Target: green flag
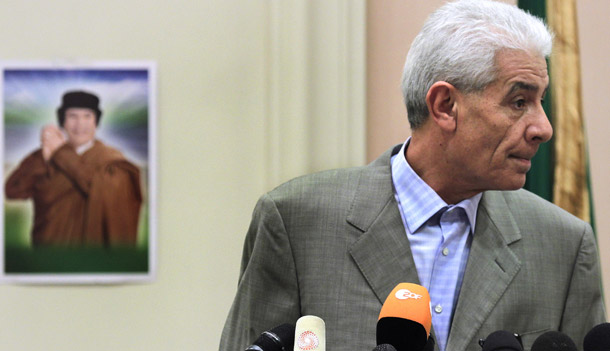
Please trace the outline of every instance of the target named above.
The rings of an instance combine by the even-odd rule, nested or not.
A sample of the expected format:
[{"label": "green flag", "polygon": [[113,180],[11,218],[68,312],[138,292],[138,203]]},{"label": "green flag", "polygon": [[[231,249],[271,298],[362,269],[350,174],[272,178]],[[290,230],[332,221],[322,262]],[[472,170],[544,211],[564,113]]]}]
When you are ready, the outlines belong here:
[{"label": "green flag", "polygon": [[578,217],[594,225],[592,199],[590,188],[587,153],[582,110],[579,51],[575,0],[552,1],[538,0],[518,0],[519,7],[546,21],[555,35],[553,53],[548,63],[549,68],[550,84],[543,106],[554,128],[554,137],[551,142],[541,145],[537,155],[532,161],[532,168],[527,176],[525,188],[556,204]]}]

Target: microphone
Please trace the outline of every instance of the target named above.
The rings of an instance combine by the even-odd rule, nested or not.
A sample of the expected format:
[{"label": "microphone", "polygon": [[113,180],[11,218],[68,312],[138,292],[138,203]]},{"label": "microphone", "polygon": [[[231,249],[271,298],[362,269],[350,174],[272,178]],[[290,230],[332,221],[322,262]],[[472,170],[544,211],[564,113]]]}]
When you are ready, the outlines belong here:
[{"label": "microphone", "polygon": [[372,350],[375,351],[398,351],[392,345],[388,344],[380,344],[382,345],[378,345]]},{"label": "microphone", "polygon": [[297,321],[294,336],[294,351],[326,351],[325,323],[320,317],[310,315],[300,317]]},{"label": "microphone", "polygon": [[430,297],[426,288],[420,285],[411,283],[399,283],[392,291],[386,299],[381,309],[377,325],[376,334],[377,345],[390,344],[398,351],[422,351],[426,345],[430,334],[431,324]]},{"label": "microphone", "polygon": [[500,331],[495,331],[488,335],[487,339],[480,339],[479,343],[482,348],[482,351],[524,351],[522,343],[518,334],[513,333],[503,330],[498,330]]},{"label": "microphone", "polygon": [[293,325],[286,323],[264,332],[258,337],[252,345],[245,349],[245,351],[292,351],[292,347],[294,340],[295,327]]},{"label": "microphone", "polygon": [[428,338],[427,342],[422,351],[434,351],[435,347],[435,342],[432,336],[430,335]]},{"label": "microphone", "polygon": [[583,346],[584,351],[595,351],[606,350],[610,349],[610,323],[602,323],[592,328],[586,335],[584,339]]},{"label": "microphone", "polygon": [[577,351],[578,349],[575,343],[569,336],[564,333],[557,331],[549,331],[544,333],[537,338],[532,345],[531,351]]}]

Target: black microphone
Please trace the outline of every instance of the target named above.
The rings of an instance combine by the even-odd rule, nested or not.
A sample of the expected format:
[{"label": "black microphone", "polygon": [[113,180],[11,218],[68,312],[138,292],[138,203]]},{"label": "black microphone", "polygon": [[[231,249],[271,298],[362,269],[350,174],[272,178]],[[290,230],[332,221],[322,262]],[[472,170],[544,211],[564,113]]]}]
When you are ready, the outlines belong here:
[{"label": "black microphone", "polygon": [[380,344],[382,345],[378,345],[372,350],[375,351],[397,351],[396,348],[389,344]]},{"label": "black microphone", "polygon": [[532,345],[531,351],[578,351],[577,347],[573,340],[566,334],[558,331],[549,331],[544,333],[537,338]]},{"label": "black microphone", "polygon": [[519,335],[517,334],[502,330],[498,330],[500,331],[495,331],[488,335],[487,339],[480,339],[479,343],[482,348],[482,351],[524,351]]},{"label": "black microphone", "polygon": [[431,334],[428,338],[427,342],[422,351],[434,351],[435,347],[435,342]]},{"label": "black microphone", "polygon": [[294,338],[295,334],[295,326],[286,323],[264,332],[256,339],[252,345],[245,349],[245,351],[293,351]]},{"label": "black microphone", "polygon": [[[398,351],[395,347],[390,344],[381,344],[374,348],[373,351]],[[435,346],[435,342],[432,336],[430,336],[427,341],[422,351],[434,351]]]},{"label": "black microphone", "polygon": [[583,346],[584,351],[593,351],[610,350],[610,323],[603,323],[596,326],[590,330],[587,334],[584,339]]}]

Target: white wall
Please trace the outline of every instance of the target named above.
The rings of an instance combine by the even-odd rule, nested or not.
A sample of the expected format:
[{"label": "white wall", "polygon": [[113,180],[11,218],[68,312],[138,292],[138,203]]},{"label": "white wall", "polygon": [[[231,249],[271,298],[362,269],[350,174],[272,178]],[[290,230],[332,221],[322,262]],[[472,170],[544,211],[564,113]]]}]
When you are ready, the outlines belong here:
[{"label": "white wall", "polygon": [[158,279],[152,284],[104,286],[48,286],[0,285],[0,350],[214,350],[237,286],[241,247],[255,201],[264,191],[293,176],[319,169],[364,163],[364,25],[365,1],[290,1],[194,0],[190,1],[110,0],[96,2],[72,0],[42,1],[10,1],[0,3],[0,59],[21,60],[113,60],[117,59],[156,60],[158,76]]}]

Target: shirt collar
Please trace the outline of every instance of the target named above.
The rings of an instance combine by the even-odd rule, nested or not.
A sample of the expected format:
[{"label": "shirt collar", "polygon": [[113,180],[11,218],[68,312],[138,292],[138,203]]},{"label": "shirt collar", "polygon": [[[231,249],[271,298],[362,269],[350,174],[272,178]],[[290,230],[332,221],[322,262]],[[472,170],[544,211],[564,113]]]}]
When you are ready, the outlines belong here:
[{"label": "shirt collar", "polygon": [[78,155],[81,155],[90,149],[94,144],[94,140],[93,139],[89,141],[88,142],[77,147],[75,151]]},{"label": "shirt collar", "polygon": [[399,153],[393,156],[391,161],[392,175],[394,186],[409,232],[414,233],[425,223],[438,212],[444,208],[461,207],[465,210],[468,219],[470,223],[471,232],[474,233],[476,221],[477,212],[482,193],[477,194],[454,205],[449,205],[426,183],[416,174],[407,161],[405,157],[405,151],[410,141],[410,136],[403,145]]}]

